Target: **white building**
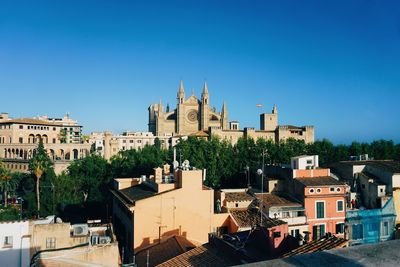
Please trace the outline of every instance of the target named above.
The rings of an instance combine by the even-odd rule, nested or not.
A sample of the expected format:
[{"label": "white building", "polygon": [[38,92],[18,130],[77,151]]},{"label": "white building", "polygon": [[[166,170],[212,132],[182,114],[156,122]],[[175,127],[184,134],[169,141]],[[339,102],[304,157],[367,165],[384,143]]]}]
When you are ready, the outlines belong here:
[{"label": "white building", "polygon": [[0,222],[0,265],[7,267],[30,267],[30,244],[29,225],[29,221],[16,221],[12,222]]},{"label": "white building", "polygon": [[313,169],[317,169],[319,166],[319,160],[318,155],[310,155],[312,156],[307,155],[304,155],[300,156],[291,158],[291,168],[295,170],[295,169],[300,170]]}]

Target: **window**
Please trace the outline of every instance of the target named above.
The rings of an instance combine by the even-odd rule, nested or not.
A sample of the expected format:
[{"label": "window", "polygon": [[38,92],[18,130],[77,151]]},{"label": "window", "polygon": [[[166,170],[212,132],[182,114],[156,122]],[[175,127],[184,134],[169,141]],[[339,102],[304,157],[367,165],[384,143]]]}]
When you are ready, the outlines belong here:
[{"label": "window", "polygon": [[21,137],[19,137],[19,143],[23,144],[21,143],[23,143],[23,138]]},{"label": "window", "polygon": [[342,200],[338,200],[337,203],[337,211],[339,212],[344,211],[343,202]]},{"label": "window", "polygon": [[281,237],[281,232],[273,232],[273,236],[274,238],[278,238]]},{"label": "window", "polygon": [[56,139],[54,137],[52,140],[53,144],[57,143],[56,142]]},{"label": "window", "polygon": [[300,232],[299,229],[294,229],[296,230],[291,230],[291,236],[296,237],[296,238],[300,236]]},{"label": "window", "polygon": [[352,227],[352,239],[356,240],[363,239],[363,225],[361,224],[354,224]]},{"label": "window", "polygon": [[123,143],[126,143],[126,140],[122,140]]},{"label": "window", "polygon": [[380,192],[383,193],[383,188],[380,188]]},{"label": "window", "polygon": [[325,225],[323,224],[321,225],[314,225],[313,228],[313,240],[317,240],[323,237],[324,235],[325,237]]},{"label": "window", "polygon": [[311,193],[311,194],[315,192],[315,191],[312,187],[310,190],[309,188],[309,193]]},{"label": "window", "polygon": [[53,131],[56,131],[56,127],[53,127]]},{"label": "window", "polygon": [[362,184],[362,189],[365,189],[365,184]]},{"label": "window", "polygon": [[323,202],[316,202],[316,217],[319,218],[325,218],[325,214],[324,207],[325,203]]},{"label": "window", "polygon": [[336,188],[337,193],[338,192],[341,192],[341,188],[337,187],[339,188]]},{"label": "window", "polygon": [[13,245],[13,237],[11,236],[5,236],[4,238],[4,242],[3,247],[12,247]]},{"label": "window", "polygon": [[382,236],[388,236],[389,234],[389,223],[390,222],[386,221],[382,223]]},{"label": "window", "polygon": [[317,193],[321,193],[321,189],[319,188],[317,188],[316,191]]},{"label": "window", "polygon": [[46,249],[55,249],[56,247],[56,238],[54,237],[49,237],[47,238],[46,239]]},{"label": "window", "polygon": [[235,203],[235,207],[238,207],[238,203]]},{"label": "window", "polygon": [[343,234],[344,232],[344,223],[340,223],[336,224],[336,234]]},{"label": "window", "polygon": [[334,192],[335,188],[331,187],[330,188],[330,192]]},{"label": "window", "polygon": [[312,160],[307,160],[307,164],[312,164]]},{"label": "window", "polygon": [[128,141],[131,143],[132,143],[135,141],[133,140]]},{"label": "window", "polygon": [[286,212],[282,212],[282,218],[290,218],[290,212],[284,211]]},{"label": "window", "polygon": [[19,129],[23,129],[23,125],[19,125]]}]

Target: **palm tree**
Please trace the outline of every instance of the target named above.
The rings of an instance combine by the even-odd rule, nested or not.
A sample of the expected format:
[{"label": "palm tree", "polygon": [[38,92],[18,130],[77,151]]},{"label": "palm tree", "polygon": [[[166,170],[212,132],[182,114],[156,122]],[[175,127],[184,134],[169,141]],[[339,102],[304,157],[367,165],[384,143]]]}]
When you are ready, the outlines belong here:
[{"label": "palm tree", "polygon": [[18,185],[18,183],[17,179],[13,178],[13,177],[9,171],[1,166],[0,167],[0,190],[3,191],[4,197],[4,206],[7,207],[8,201],[8,194],[10,191],[14,191]]},{"label": "palm tree", "polygon": [[51,167],[52,163],[47,153],[44,148],[42,140],[40,139],[36,154],[32,157],[29,163],[29,169],[31,172],[36,178],[36,190],[37,206],[38,216],[40,216],[40,179],[47,170]]}]

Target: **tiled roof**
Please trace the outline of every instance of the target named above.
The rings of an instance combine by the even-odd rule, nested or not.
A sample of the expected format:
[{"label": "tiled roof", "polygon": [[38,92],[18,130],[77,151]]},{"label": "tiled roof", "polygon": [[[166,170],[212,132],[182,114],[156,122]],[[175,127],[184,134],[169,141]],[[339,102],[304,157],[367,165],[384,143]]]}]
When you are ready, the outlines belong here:
[{"label": "tiled roof", "polygon": [[307,253],[311,253],[324,250],[328,250],[338,248],[342,248],[348,245],[348,241],[342,238],[334,237],[336,236],[332,236],[330,237],[325,237],[315,241],[313,241],[302,246],[290,252],[283,255],[282,257],[284,258],[293,256]]},{"label": "tiled roof", "polygon": [[217,253],[209,243],[204,245],[200,246],[167,261],[156,266],[163,267],[219,267],[232,266],[238,263],[231,261],[228,257],[224,257],[223,253]]},{"label": "tiled roof", "polygon": [[191,134],[191,136],[200,137],[209,137],[209,134],[202,130],[200,131],[199,131],[193,134]]},{"label": "tiled roof", "polygon": [[135,254],[135,261],[138,266],[146,266],[147,260],[147,252],[149,255],[149,266],[155,266],[171,259],[196,247],[195,245],[182,236],[174,236],[162,242],[143,249]]},{"label": "tiled roof", "polygon": [[[261,220],[260,215],[257,209],[253,208],[248,208],[250,209],[231,209],[229,212],[232,217],[237,224],[239,228],[246,228],[261,224]],[[278,219],[273,219],[268,217],[263,214],[262,225],[268,228],[284,224],[286,224],[287,223]]]},{"label": "tiled roof", "polygon": [[334,178],[329,176],[326,176],[322,177],[315,177],[299,178],[294,178],[301,183],[306,186],[320,186],[339,185],[346,185],[346,183],[342,181],[337,180]]},{"label": "tiled roof", "polygon": [[119,192],[124,196],[132,203],[139,200],[151,197],[157,194],[157,192],[149,187],[143,184],[139,184],[125,189],[120,190]]},{"label": "tiled roof", "polygon": [[61,126],[61,124],[47,121],[43,120],[34,119],[28,118],[19,118],[17,119],[6,120],[1,122],[0,123],[1,124],[22,124],[27,124],[40,125],[57,126]]},{"label": "tiled roof", "polygon": [[256,195],[257,199],[262,200],[264,204],[271,206],[303,206],[299,203],[294,201],[292,201],[286,198],[272,194],[268,193],[258,194],[257,192]]},{"label": "tiled roof", "polygon": [[246,192],[225,192],[225,200],[229,202],[244,201],[251,201],[255,198],[253,196]]}]

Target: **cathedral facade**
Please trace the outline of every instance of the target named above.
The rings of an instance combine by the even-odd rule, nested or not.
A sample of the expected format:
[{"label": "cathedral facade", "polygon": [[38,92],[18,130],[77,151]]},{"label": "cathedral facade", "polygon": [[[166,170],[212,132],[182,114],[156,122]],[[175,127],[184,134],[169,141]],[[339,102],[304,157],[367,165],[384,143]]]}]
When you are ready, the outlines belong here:
[{"label": "cathedral facade", "polygon": [[177,104],[176,109],[170,110],[168,105],[165,110],[162,103],[157,104],[153,104],[148,108],[149,114],[149,131],[157,136],[172,135],[180,135],[184,136],[191,135],[195,135],[202,131],[207,132],[210,127],[215,127],[224,130],[228,130],[228,114],[226,104],[223,104],[221,112],[217,112],[215,108],[210,106],[210,98],[207,85],[205,81],[200,100],[192,93],[187,99],[185,96],[185,91],[183,81],[181,81],[179,87],[177,95]]}]

